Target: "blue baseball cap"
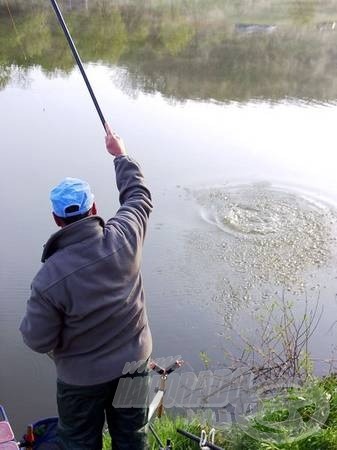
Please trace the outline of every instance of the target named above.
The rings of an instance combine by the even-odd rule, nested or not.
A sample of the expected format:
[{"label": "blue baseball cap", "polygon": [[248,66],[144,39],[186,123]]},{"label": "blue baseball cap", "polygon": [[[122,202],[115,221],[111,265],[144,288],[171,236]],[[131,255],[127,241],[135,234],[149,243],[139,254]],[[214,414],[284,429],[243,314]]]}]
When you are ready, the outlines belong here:
[{"label": "blue baseball cap", "polygon": [[53,212],[60,217],[65,218],[86,213],[92,207],[94,200],[94,196],[91,191],[89,184],[85,181],[75,178],[67,177],[51,190],[50,196]]}]

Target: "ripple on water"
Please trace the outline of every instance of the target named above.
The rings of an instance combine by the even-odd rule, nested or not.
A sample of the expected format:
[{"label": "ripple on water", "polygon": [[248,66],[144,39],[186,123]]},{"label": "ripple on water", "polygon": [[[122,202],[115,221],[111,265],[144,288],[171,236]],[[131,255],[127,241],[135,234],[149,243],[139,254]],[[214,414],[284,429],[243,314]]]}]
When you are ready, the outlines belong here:
[{"label": "ripple on water", "polygon": [[193,192],[198,205],[202,219],[213,226],[204,231],[196,230],[189,238],[190,251],[205,263],[207,257],[207,266],[217,273],[218,285],[216,300],[229,303],[236,303],[249,298],[254,289],[260,292],[269,285],[278,286],[290,289],[307,289],[308,282],[315,272],[328,266],[336,252],[337,216],[334,207],[319,201],[314,197],[263,183],[256,184],[209,188]]}]

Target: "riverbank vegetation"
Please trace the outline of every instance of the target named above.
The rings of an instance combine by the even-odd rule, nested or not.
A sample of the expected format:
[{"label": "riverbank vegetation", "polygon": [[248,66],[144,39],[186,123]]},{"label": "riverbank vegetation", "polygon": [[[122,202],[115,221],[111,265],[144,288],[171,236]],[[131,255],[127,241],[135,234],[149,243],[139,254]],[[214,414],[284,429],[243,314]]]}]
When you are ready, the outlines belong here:
[{"label": "riverbank vegetation", "polygon": [[[262,98],[274,100],[294,98],[313,98],[323,101],[335,100],[337,93],[337,66],[333,63],[337,56],[337,3],[327,0],[323,6],[319,0],[309,0],[282,2],[278,0],[240,1],[225,0],[193,1],[132,1],[94,0],[78,1],[61,1],[65,17],[84,62],[118,66],[128,70],[127,82],[123,76],[123,89],[133,95],[141,90],[147,92],[160,92],[166,97],[178,100],[195,99],[221,101],[245,101]],[[7,7],[7,1],[0,0],[0,88],[11,82],[22,84],[29,81],[29,68],[40,67],[47,74],[69,74],[76,65],[48,2],[36,0],[28,3],[21,0],[8,0],[11,16]]]},{"label": "riverbank vegetation", "polygon": [[[250,339],[235,328],[232,337],[238,336],[242,346],[236,357],[231,353],[226,353],[226,362],[230,377],[223,376],[225,372],[209,371],[212,367],[212,362],[203,351],[201,355],[206,370],[197,382],[193,383],[190,378],[190,385],[186,392],[193,396],[198,391],[198,398],[203,399],[198,409],[178,408],[174,415],[169,413],[153,421],[154,429],[163,443],[168,439],[172,440],[174,450],[190,450],[199,446],[177,432],[177,428],[183,429],[199,437],[204,429],[208,435],[213,427],[216,432],[215,444],[227,450],[311,450],[325,450],[337,448],[337,374],[333,373],[333,357],[330,363],[330,372],[327,376],[319,378],[314,376],[313,371],[314,366],[310,353],[310,341],[316,330],[321,317],[318,300],[309,306],[307,296],[303,302],[301,315],[295,315],[295,305],[285,299],[284,294],[281,299],[262,307],[255,317],[255,337]],[[149,431],[150,450],[158,450],[158,445]],[[220,391],[226,401],[214,407]],[[210,380],[213,376],[219,380],[215,387]],[[109,438],[105,435],[105,449],[109,448]]]},{"label": "riverbank vegetation", "polygon": [[[264,401],[258,415],[253,415],[249,418],[249,422],[225,427],[221,424],[215,425],[216,430],[215,443],[226,450],[332,450],[337,448],[337,375],[332,375],[318,380],[311,380],[299,390],[289,389],[289,403],[284,404],[284,395]],[[197,449],[198,445],[177,433],[176,429],[181,428],[200,437],[201,430],[204,429],[209,432],[214,423],[204,423],[195,419],[189,421],[185,418],[166,415],[162,418],[154,420],[154,427],[163,443],[171,438],[174,450],[186,450]],[[158,450],[158,446],[149,432],[150,450]],[[110,438],[105,434],[104,441],[104,450],[110,449]],[[323,419],[324,423],[320,423],[320,417]],[[292,404],[295,409],[288,408]],[[317,413],[313,412],[316,407]]]}]

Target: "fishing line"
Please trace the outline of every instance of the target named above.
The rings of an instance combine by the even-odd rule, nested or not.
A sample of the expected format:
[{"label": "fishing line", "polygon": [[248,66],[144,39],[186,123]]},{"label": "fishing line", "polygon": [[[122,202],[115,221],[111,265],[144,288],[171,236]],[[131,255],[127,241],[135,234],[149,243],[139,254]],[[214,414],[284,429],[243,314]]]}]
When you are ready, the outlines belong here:
[{"label": "fishing line", "polygon": [[24,46],[23,45],[17,28],[15,23],[14,18],[11,12],[9,5],[8,0],[5,0],[7,9],[15,32],[16,34],[17,39],[25,60],[26,62],[28,59],[24,50]]}]

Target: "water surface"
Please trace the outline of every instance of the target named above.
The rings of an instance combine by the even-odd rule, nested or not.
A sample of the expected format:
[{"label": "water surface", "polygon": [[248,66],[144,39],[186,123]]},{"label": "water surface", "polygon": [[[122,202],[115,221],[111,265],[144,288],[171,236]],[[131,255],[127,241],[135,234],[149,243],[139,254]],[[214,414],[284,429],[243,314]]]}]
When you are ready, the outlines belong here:
[{"label": "water surface", "polygon": [[[156,357],[181,354],[196,371],[202,366],[198,352],[207,351],[215,362],[223,363],[224,326],[237,320],[242,309],[255,310],[263,300],[272,301],[284,292],[300,304],[306,294],[312,303],[318,298],[325,310],[312,345],[313,357],[329,358],[335,337],[336,295],[336,201],[337,195],[335,137],[337,79],[335,22],[337,7],[333,1],[280,2],[216,1],[191,2],[73,1],[62,2],[62,8],[103,111],[110,124],[125,140],[130,154],[142,164],[155,204],[145,248],[143,270]],[[39,267],[42,245],[54,230],[47,193],[64,175],[88,179],[95,193],[100,213],[107,220],[118,208],[112,160],[104,149],[104,133],[83,82],[47,2],[9,2],[15,29],[5,2],[0,0],[0,69],[1,195],[3,211],[1,240],[0,327],[1,348],[0,401],[8,410],[18,431],[37,417],[55,413],[54,388],[55,372],[48,358],[34,354],[23,346],[17,329],[29,294],[29,283]],[[326,367],[320,362],[316,370],[322,373]]]}]

